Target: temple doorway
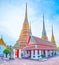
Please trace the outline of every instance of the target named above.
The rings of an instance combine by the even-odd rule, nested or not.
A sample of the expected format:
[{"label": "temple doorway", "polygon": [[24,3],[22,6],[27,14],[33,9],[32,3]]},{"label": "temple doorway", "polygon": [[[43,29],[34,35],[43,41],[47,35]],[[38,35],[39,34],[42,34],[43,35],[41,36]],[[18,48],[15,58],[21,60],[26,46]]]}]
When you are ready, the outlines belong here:
[{"label": "temple doorway", "polygon": [[19,58],[19,49],[15,49],[15,57],[18,58]]}]

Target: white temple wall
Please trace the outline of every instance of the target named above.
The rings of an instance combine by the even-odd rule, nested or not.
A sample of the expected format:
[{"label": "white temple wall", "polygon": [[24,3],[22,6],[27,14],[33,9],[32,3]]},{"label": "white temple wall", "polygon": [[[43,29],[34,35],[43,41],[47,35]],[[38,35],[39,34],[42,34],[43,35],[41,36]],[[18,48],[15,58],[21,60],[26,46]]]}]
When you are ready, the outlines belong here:
[{"label": "white temple wall", "polygon": [[32,49],[31,54],[31,59],[38,59],[42,58],[41,55],[42,53],[41,52],[43,51],[39,50],[39,54],[38,55],[38,50],[35,50],[35,54],[33,54],[34,51]]},{"label": "white temple wall", "polygon": [[23,58],[21,56],[21,49],[19,49],[19,58]]},{"label": "white temple wall", "polygon": [[34,50],[32,50],[31,53],[31,59],[38,59],[38,56],[37,51],[36,49],[34,54]]}]

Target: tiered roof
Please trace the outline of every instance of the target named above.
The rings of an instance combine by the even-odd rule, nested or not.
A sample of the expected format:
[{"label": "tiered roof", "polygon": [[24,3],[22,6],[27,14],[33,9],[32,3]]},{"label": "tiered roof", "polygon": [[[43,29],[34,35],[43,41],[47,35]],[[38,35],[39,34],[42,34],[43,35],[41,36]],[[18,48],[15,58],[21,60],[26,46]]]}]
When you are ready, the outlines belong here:
[{"label": "tiered roof", "polygon": [[2,38],[0,40],[0,45],[5,46],[6,46],[6,44]]},{"label": "tiered roof", "polygon": [[29,43],[24,49],[28,50],[33,49],[39,49],[44,50],[42,49],[51,50],[57,50],[56,46],[50,42],[45,40],[43,40],[40,38],[33,36],[32,36]]}]

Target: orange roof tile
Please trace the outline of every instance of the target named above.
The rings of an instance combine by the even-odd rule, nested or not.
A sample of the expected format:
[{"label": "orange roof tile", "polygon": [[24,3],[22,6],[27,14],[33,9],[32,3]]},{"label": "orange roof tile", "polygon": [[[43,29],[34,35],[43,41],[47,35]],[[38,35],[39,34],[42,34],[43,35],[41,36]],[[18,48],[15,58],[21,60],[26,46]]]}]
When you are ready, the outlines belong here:
[{"label": "orange roof tile", "polygon": [[1,37],[0,41],[0,45],[6,46],[6,44]]}]

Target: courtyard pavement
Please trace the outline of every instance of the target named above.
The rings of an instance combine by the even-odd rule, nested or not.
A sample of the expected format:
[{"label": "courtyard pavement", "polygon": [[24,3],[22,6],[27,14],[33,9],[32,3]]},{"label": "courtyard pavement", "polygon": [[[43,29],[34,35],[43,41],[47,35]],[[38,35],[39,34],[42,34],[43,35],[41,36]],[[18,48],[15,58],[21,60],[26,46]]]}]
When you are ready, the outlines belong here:
[{"label": "courtyard pavement", "polygon": [[59,56],[55,56],[57,57],[50,58],[44,61],[40,61],[39,59],[39,61],[35,60],[23,59],[18,59],[7,61],[2,61],[4,62],[0,64],[1,65],[59,65]]}]

